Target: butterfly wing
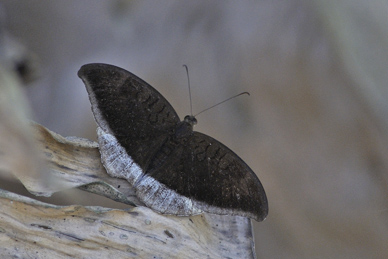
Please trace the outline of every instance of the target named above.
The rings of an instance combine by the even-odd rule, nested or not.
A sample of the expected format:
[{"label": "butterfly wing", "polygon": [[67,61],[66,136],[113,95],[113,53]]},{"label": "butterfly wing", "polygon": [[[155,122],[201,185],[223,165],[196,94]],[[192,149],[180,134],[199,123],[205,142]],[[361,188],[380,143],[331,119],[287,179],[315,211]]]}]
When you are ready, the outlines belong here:
[{"label": "butterfly wing", "polygon": [[[192,178],[191,188],[190,192],[192,193],[198,207],[205,211],[210,213],[236,215],[253,218],[259,221],[264,220],[268,213],[268,204],[266,195],[263,187],[257,176],[252,170],[240,157],[227,147],[218,141],[204,134],[195,131],[189,143],[191,151],[186,151],[185,156],[189,158],[190,163],[186,166],[185,170],[195,174]],[[202,186],[195,183],[199,181],[202,181]],[[192,189],[195,185],[196,191]]]},{"label": "butterfly wing", "polygon": [[[238,215],[252,218],[258,221],[264,220],[268,213],[268,204],[264,188],[256,175],[243,160],[223,144],[207,135],[194,131],[191,136],[181,141],[173,140],[167,142],[162,148],[164,154],[159,154],[162,159],[156,159],[147,173],[148,182],[152,182],[153,187],[147,186],[147,182],[141,183],[138,195],[148,206],[160,212],[168,214],[176,214],[178,210],[180,214],[196,214],[192,211],[204,211],[209,213],[218,214]],[[155,187],[155,178],[159,186]],[[186,206],[186,212],[182,207]],[[169,194],[165,195],[168,189]],[[147,190],[147,195],[143,190]],[[171,194],[175,198],[170,198]]]},{"label": "butterfly wing", "polygon": [[[175,129],[176,125],[180,120],[176,112],[166,99],[156,90],[144,81],[131,73],[121,68],[106,64],[88,64],[81,67],[78,74],[85,84],[88,92],[96,122],[103,131],[115,137],[119,143],[131,157],[137,165],[138,165],[145,171],[156,149],[157,150],[165,140],[168,134]],[[111,147],[108,148],[111,152]]]}]

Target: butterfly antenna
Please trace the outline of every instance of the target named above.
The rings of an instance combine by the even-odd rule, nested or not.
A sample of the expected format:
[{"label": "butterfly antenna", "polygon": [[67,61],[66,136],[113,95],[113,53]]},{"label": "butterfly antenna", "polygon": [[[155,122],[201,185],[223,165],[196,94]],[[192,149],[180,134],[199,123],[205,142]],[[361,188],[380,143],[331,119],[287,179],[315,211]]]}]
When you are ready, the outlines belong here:
[{"label": "butterfly antenna", "polygon": [[191,91],[190,82],[188,69],[187,65],[183,65],[184,68],[185,66],[188,82],[189,95],[190,105],[190,114],[193,115],[192,108],[192,102]]},{"label": "butterfly antenna", "polygon": [[195,115],[194,116],[194,117],[197,116],[202,113],[221,104],[230,100],[239,96],[246,94],[249,96],[250,96],[249,92],[242,92],[242,93],[235,95],[229,98],[214,105],[204,110],[203,110]]}]

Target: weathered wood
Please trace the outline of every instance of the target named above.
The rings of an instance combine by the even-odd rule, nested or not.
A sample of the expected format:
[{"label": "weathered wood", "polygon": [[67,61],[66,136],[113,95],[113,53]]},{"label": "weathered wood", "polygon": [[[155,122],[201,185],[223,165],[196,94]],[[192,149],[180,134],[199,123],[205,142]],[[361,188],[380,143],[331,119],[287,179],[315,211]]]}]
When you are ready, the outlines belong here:
[{"label": "weathered wood", "polygon": [[106,258],[110,257],[121,258],[137,257],[142,258],[254,258],[255,254],[251,222],[248,218],[205,214],[191,217],[182,217],[161,215],[141,205],[130,186],[125,180],[113,178],[107,175],[101,163],[97,143],[78,138],[64,138],[37,124],[33,124],[33,130],[48,163],[47,177],[51,185],[33,184],[40,181],[31,181],[26,177],[20,176],[21,183],[28,182],[27,188],[33,193],[48,196],[54,192],[70,188],[78,187],[127,204],[136,204],[140,206],[131,206],[126,210],[81,206],[57,206],[40,202],[2,190],[0,192],[0,257],[5,258],[13,256],[39,258]]},{"label": "weathered wood", "polygon": [[[84,190],[103,195],[116,201],[133,205],[143,205],[136,197],[135,193],[126,180],[110,177],[106,172],[100,160],[100,156],[97,143],[82,138],[70,137],[65,138],[53,132],[38,124],[33,123],[34,134],[48,163],[50,186],[46,186],[43,190],[40,186],[35,186],[27,187],[31,193],[43,196],[50,196],[52,193],[70,188],[78,187]],[[23,183],[25,179],[20,179]]]}]

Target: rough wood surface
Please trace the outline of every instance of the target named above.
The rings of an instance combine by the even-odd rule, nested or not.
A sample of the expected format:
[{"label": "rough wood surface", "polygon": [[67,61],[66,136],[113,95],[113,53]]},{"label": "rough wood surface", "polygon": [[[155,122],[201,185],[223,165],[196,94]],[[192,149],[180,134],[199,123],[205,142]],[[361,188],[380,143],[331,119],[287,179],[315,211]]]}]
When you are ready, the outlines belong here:
[{"label": "rough wood surface", "polygon": [[[0,257],[39,258],[106,258],[110,257],[121,258],[255,258],[251,221],[247,218],[204,214],[190,217],[163,216],[143,206],[129,206],[127,210],[80,206],[57,206],[41,202],[3,190],[0,190]],[[105,172],[100,162],[97,143],[77,138],[64,138],[35,123],[33,127],[42,151],[49,163],[45,185],[37,184],[26,177],[19,177],[22,183],[29,182],[26,186],[32,193],[48,196],[54,192],[69,188],[78,187],[129,204],[140,204],[129,185],[124,180],[111,178]]]}]

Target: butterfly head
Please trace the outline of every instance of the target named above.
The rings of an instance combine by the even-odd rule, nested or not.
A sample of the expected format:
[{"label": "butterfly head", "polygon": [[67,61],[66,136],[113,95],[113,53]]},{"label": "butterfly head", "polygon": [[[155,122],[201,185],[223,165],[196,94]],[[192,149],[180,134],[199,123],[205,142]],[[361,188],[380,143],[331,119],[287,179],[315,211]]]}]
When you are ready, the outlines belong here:
[{"label": "butterfly head", "polygon": [[192,126],[196,125],[197,124],[197,120],[194,116],[190,115],[186,115],[188,116],[185,116],[184,121],[188,123]]}]

